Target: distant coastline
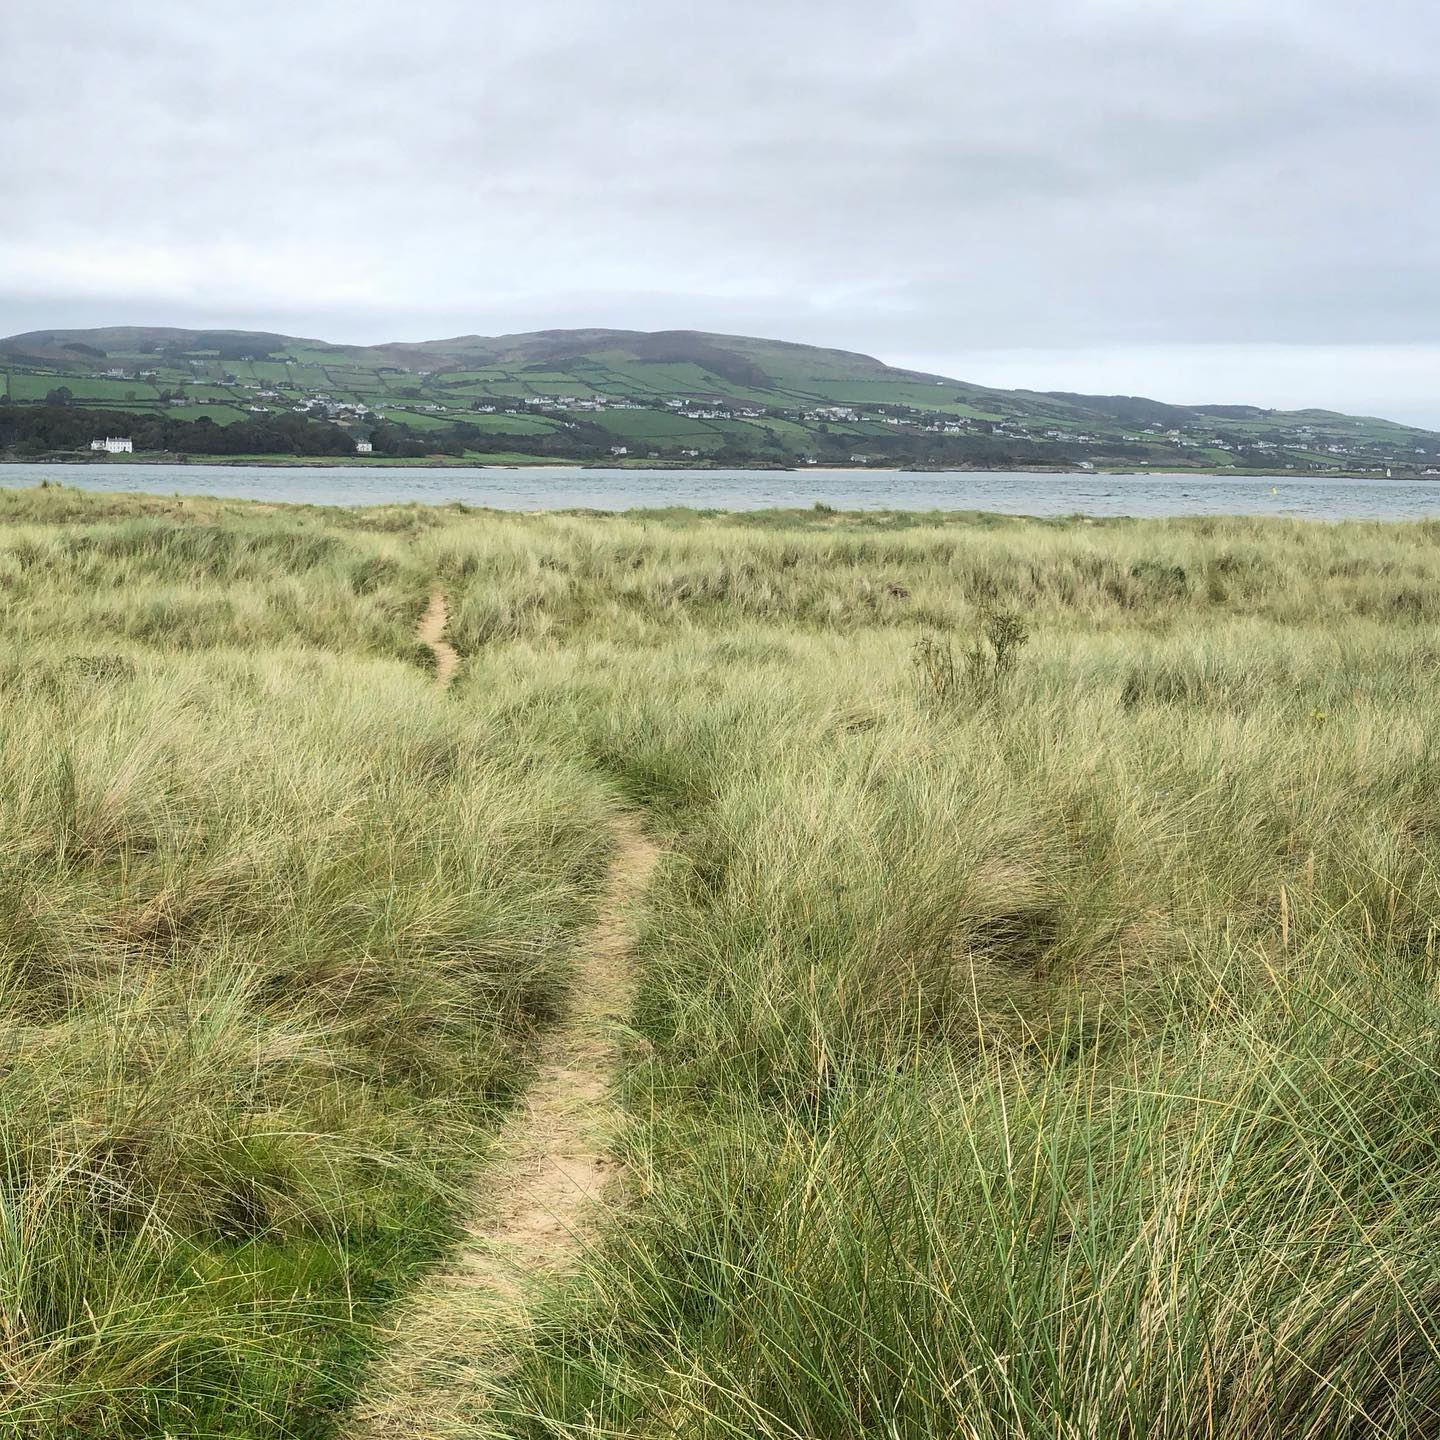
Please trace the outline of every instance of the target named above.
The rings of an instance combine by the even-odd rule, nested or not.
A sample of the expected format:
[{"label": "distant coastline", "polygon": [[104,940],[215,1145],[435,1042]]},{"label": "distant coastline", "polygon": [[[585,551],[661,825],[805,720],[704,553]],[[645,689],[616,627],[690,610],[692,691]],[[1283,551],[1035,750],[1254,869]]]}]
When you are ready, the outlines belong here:
[{"label": "distant coastline", "polygon": [[33,460],[88,458],[150,463],[458,466],[575,464],[625,468],[772,470],[897,468],[925,472],[1148,473],[1440,477],[1440,433],[1381,418],[1314,409],[1280,410],[1246,404],[1179,405],[1140,396],[1004,389],[890,366],[870,356],[753,337],[684,331],[567,330],[378,346],[343,345],[261,332],[127,328],[34,331],[0,340],[0,454]]},{"label": "distant coastline", "polygon": [[449,456],[399,457],[372,455],[264,455],[242,456],[178,454],[173,452],[142,452],[119,455],[85,451],[26,456],[0,452],[0,466],[76,465],[121,468],[132,466],[337,469],[416,470],[511,470],[578,469],[615,472],[802,474],[844,473],[857,475],[895,472],[922,475],[1005,474],[1091,478],[1102,476],[1146,478],[1169,482],[1186,476],[1217,478],[1364,480],[1430,484],[1440,479],[1412,469],[1397,475],[1367,470],[1327,471],[1322,475],[1310,470],[1239,467],[1230,468],[1187,466],[1172,463],[1145,468],[1123,465],[1097,465],[1090,468],[1032,462],[937,465],[827,463],[815,466],[774,463],[730,463],[652,459],[599,461],[591,458],[553,456],[453,457]]}]

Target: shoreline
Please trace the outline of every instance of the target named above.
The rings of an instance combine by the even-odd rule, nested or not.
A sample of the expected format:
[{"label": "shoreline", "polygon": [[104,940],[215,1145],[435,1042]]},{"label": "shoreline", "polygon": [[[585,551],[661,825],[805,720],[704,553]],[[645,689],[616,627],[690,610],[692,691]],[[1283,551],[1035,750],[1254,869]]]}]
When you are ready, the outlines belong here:
[{"label": "shoreline", "polygon": [[707,474],[843,474],[892,473],[919,476],[987,475],[1006,474],[1077,478],[1153,478],[1170,482],[1187,477],[1221,479],[1264,479],[1298,481],[1364,480],[1406,484],[1440,482],[1440,476],[1417,472],[1381,475],[1369,470],[1313,471],[1188,467],[1136,469],[1121,466],[1087,469],[1033,464],[918,468],[891,464],[791,466],[767,465],[723,465],[653,461],[608,464],[592,460],[519,457],[499,459],[299,456],[179,456],[169,452],[145,452],[127,457],[83,453],[20,457],[0,455],[0,466],[80,466],[91,467],[164,466],[176,469],[205,468],[433,470],[487,470],[494,471],[567,469],[643,473],[650,472]]}]

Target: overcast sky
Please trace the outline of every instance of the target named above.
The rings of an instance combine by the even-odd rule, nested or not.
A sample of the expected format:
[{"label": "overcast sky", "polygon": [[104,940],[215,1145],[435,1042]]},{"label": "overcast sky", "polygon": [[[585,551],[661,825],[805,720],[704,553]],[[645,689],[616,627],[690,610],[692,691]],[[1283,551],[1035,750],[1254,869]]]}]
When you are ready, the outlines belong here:
[{"label": "overcast sky", "polygon": [[734,331],[864,350],[890,361],[989,383],[1147,394],[1170,400],[1329,405],[1440,426],[1440,3],[1424,0],[734,0],[700,7],[663,0],[260,0],[224,7],[177,0],[0,1],[0,331],[126,323],[226,325],[364,342],[587,325]]}]

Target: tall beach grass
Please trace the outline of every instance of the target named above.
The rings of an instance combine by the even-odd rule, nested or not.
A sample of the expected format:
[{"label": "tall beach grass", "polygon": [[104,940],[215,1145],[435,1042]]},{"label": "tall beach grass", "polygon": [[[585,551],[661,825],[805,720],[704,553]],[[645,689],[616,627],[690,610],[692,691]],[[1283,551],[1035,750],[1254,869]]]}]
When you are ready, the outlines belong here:
[{"label": "tall beach grass", "polygon": [[[466,1433],[515,1436],[1421,1437],[1438,1427],[1437,889],[1440,528],[1276,521],[1048,522],[957,516],[502,515],[408,507],[340,512],[52,492],[0,493],[0,806],[4,1064],[0,1074],[0,1424],[33,1435],[322,1435],[335,1431],[388,1306],[452,1236],[497,1111],[524,1087],[529,1039],[565,1005],[572,939],[587,919],[617,807],[639,808],[667,851],[648,898],[625,1069],[625,1175],[578,1270],[549,1289],[496,1376],[503,1395]],[[446,590],[462,670],[448,698],[433,691],[412,627],[435,584]]]}]

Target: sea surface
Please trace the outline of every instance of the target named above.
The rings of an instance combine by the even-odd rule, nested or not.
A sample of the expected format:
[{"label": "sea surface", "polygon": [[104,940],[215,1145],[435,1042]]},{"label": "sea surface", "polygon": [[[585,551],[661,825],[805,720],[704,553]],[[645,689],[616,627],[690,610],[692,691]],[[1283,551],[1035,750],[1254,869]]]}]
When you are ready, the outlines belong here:
[{"label": "sea surface", "polygon": [[0,486],[32,486],[45,479],[99,491],[212,496],[335,505],[363,505],[391,502],[452,503],[525,511],[573,508],[608,510],[680,506],[721,510],[809,507],[819,503],[846,510],[967,510],[1045,516],[1271,515],[1319,519],[1415,519],[1440,515],[1440,482],[1310,477],[1227,477],[1166,473],[1106,475],[974,471],[933,473],[809,468],[797,471],[592,469],[579,467],[347,467],[20,463],[0,465]]}]

